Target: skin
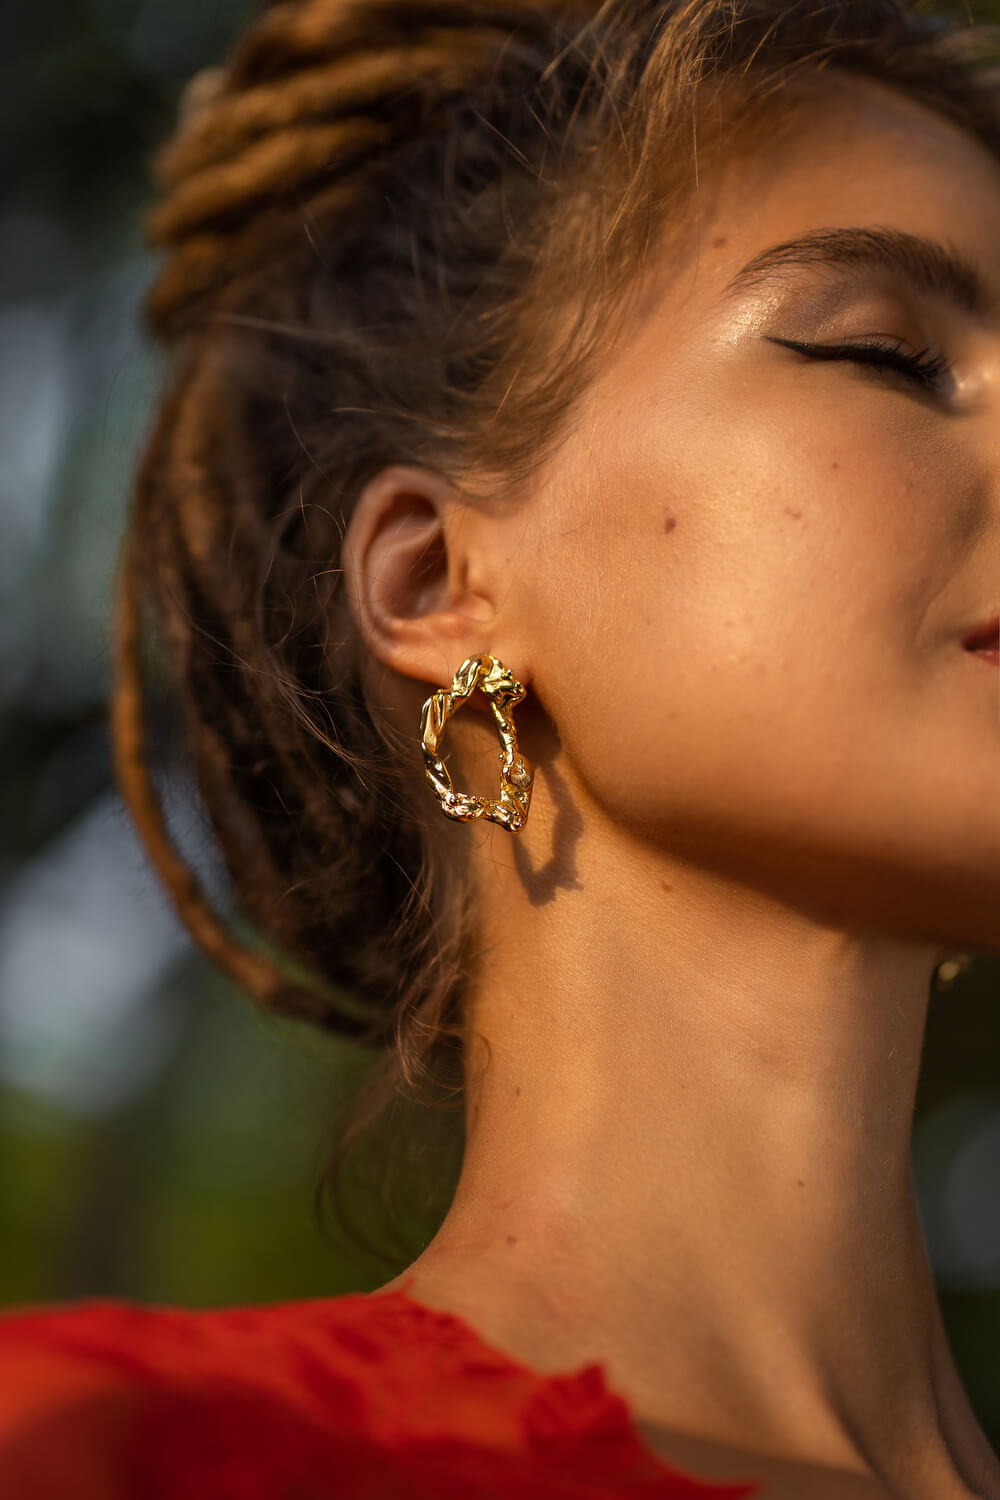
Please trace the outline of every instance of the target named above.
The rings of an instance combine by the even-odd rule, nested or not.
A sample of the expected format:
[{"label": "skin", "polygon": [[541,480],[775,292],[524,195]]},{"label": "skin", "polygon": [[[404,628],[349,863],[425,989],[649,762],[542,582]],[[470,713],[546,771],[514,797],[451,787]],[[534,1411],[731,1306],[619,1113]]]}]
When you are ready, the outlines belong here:
[{"label": "skin", "polygon": [[[472,653],[496,654],[529,689],[516,717],[522,749],[537,771],[525,830],[442,822],[442,838],[472,848],[484,939],[470,987],[468,1145],[460,1186],[440,1232],[405,1274],[386,1286],[464,1317],[486,1341],[546,1373],[599,1361],[655,1448],[695,1474],[765,1480],[762,1496],[1000,1497],[1000,1466],[975,1419],[946,1344],[908,1167],[910,1131],[932,969],[954,951],[1000,952],[1000,724],[996,667],[962,649],[962,633],[1000,605],[1000,320],[975,317],[886,273],[799,272],[728,298],[727,280],[759,251],[810,229],[879,225],[943,239],[975,262],[1000,297],[1000,164],[954,124],[877,82],[830,76],[814,80],[794,119],[745,160],[704,175],[685,243],[654,259],[641,318],[595,381],[566,441],[516,503],[475,507],[437,474],[387,468],[366,488],[349,531],[344,565],[378,693],[401,726],[417,728],[421,701]],[[940,391],[927,392],[900,373],[808,358],[767,338],[827,341],[879,334],[948,353],[953,369]],[[479,693],[448,726],[449,768],[462,790],[494,791],[496,743]]]}]

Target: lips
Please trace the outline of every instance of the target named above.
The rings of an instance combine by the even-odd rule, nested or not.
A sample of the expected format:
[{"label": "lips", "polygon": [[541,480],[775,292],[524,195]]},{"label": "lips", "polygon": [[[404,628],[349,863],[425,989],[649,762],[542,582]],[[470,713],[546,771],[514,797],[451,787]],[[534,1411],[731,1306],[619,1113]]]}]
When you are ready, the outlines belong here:
[{"label": "lips", "polygon": [[964,649],[979,655],[1000,666],[1000,612],[997,612],[970,629],[963,640]]}]

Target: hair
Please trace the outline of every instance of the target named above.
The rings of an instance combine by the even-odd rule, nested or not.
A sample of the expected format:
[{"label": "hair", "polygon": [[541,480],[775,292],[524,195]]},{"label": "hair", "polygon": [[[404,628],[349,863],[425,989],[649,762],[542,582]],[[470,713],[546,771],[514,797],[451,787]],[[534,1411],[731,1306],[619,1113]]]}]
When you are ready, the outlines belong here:
[{"label": "hair", "polygon": [[[148,241],[165,254],[143,304],[146,328],[173,356],[137,469],[117,576],[112,723],[118,783],[154,864],[195,940],[268,1014],[301,1018],[368,1051],[374,1066],[337,1133],[323,1183],[334,1187],[350,1144],[405,1096],[427,1103],[460,1103],[463,997],[477,936],[463,829],[442,819],[423,780],[417,724],[401,733],[374,701],[340,572],[340,545],[360,489],[387,464],[425,465],[455,482],[479,505],[525,485],[562,438],[656,245],[679,223],[706,160],[754,139],[750,126],[811,71],[843,69],[887,82],[955,121],[996,151],[1000,138],[992,30],[952,22],[901,0],[286,0],[260,8],[221,67],[201,73],[185,94],[178,126],[153,163],[160,196],[147,217]],[[164,665],[198,796],[229,878],[232,910],[224,916],[173,844],[153,783],[144,725],[143,646],[151,640]]]}]

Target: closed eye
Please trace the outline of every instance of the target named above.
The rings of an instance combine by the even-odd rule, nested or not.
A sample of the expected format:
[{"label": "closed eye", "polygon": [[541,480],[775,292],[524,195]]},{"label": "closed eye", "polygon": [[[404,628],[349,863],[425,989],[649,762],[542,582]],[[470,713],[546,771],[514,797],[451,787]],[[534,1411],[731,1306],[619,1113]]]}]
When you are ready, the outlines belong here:
[{"label": "closed eye", "polygon": [[907,353],[901,341],[874,338],[828,345],[765,336],[769,342],[792,349],[814,359],[848,361],[857,365],[894,370],[905,375],[926,389],[937,390],[941,377],[950,371],[949,362],[943,352],[933,355],[926,349],[914,354]]}]

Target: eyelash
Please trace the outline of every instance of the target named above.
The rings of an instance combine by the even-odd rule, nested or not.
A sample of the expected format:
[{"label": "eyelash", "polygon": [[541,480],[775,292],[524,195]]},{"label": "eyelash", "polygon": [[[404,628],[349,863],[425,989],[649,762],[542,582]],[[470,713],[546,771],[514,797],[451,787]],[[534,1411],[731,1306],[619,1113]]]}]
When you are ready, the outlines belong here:
[{"label": "eyelash", "polygon": [[947,357],[942,353],[932,356],[927,348],[914,355],[904,353],[901,340],[888,343],[875,338],[854,343],[843,343],[835,345],[815,344],[770,337],[769,341],[818,359],[851,361],[856,364],[876,368],[881,367],[896,370],[914,380],[924,388],[933,389],[937,380],[950,369]]}]

